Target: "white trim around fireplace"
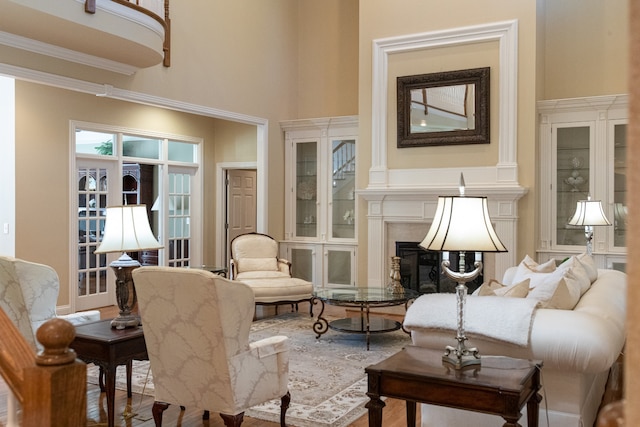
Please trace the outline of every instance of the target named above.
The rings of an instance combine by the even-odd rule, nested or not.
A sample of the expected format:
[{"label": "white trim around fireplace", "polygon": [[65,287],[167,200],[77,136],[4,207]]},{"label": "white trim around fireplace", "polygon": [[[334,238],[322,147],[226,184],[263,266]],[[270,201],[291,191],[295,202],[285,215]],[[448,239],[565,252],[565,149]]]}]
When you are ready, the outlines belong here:
[{"label": "white trim around fireplace", "polygon": [[[468,195],[488,196],[490,213],[497,233],[510,252],[495,255],[494,271],[485,271],[488,277],[501,278],[504,271],[516,261],[515,257],[517,230],[517,202],[528,190],[518,184],[517,150],[517,62],[518,58],[517,19],[474,26],[374,40],[372,58],[372,157],[367,188],[358,192],[368,203],[368,284],[373,287],[385,285],[388,266],[387,239],[387,225],[391,223],[423,223],[428,226],[432,221],[438,195],[456,195],[460,172],[464,173]],[[392,54],[491,41],[499,41],[499,120],[498,141],[499,147],[498,162],[495,166],[454,168],[403,169],[389,169],[387,163],[387,150],[388,60]]]}]

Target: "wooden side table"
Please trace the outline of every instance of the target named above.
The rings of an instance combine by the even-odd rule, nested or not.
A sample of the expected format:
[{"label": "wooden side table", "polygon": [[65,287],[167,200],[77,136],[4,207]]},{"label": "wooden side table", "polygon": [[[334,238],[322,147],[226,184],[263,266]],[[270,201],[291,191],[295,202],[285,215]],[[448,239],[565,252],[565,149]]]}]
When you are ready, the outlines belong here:
[{"label": "wooden side table", "polygon": [[129,398],[131,394],[131,365],[133,360],[148,360],[147,351],[143,331],[141,326],[133,328],[117,329],[111,327],[111,319],[76,325],[76,336],[70,347],[75,350],[78,358],[88,363],[95,363],[105,375],[105,383],[107,402],[108,427],[113,427],[115,423],[114,405],[115,401],[115,381],[117,366],[127,365],[127,391]]},{"label": "wooden side table", "polygon": [[406,400],[407,426],[416,427],[416,403],[420,402],[497,415],[507,420],[503,427],[519,427],[520,411],[526,403],[528,427],[537,427],[539,404],[541,397],[538,392],[541,387],[540,376],[541,362],[503,357],[488,356],[482,357],[482,365],[461,370],[457,370],[442,364],[442,352],[409,346],[382,362],[365,368],[368,378],[368,394],[370,401],[366,404],[369,414],[369,427],[382,427],[382,410],[385,404],[380,398],[383,396]]}]

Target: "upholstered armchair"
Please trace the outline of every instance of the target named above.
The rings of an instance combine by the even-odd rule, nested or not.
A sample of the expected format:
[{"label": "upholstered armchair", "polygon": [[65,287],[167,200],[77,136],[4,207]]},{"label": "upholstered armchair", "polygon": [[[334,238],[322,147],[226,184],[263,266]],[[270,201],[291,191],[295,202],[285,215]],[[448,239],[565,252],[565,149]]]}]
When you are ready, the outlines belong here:
[{"label": "upholstered armchair", "polygon": [[277,306],[281,304],[296,304],[302,301],[311,301],[313,294],[313,284],[304,280],[291,277],[291,263],[287,260],[278,258],[278,242],[270,236],[259,233],[250,233],[236,236],[231,242],[230,279],[245,282],[254,292],[256,305],[275,305],[277,311]]},{"label": "upholstered armchair", "polygon": [[4,310],[30,344],[37,350],[39,346],[35,338],[36,331],[46,321],[55,317],[60,317],[74,324],[101,319],[99,311],[95,310],[67,315],[57,316],[56,307],[60,286],[59,278],[55,270],[49,266],[6,256],[0,256],[0,308]]},{"label": "upholstered armchair", "polygon": [[163,411],[171,404],[202,409],[208,419],[208,411],[220,412],[226,426],[241,426],[245,409],[276,398],[282,401],[281,426],[285,426],[285,414],[289,404],[288,379],[288,337],[276,336],[250,343],[249,335],[254,309],[254,292],[245,284],[231,281],[204,270],[147,266],[134,270],[133,275],[155,389],[155,401],[152,410],[156,427],[161,426]]}]

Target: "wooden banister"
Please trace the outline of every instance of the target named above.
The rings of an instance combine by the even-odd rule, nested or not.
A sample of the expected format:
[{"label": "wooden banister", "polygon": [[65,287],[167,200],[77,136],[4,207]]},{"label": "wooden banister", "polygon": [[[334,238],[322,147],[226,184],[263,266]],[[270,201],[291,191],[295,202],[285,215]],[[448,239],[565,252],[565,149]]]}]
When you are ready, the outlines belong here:
[{"label": "wooden banister", "polygon": [[[160,16],[153,12],[139,5],[137,1],[134,3],[130,0],[110,0],[114,2],[133,9],[139,12],[149,16],[159,22],[164,27],[165,33],[165,37],[163,45],[163,52],[164,54],[163,65],[169,68],[171,60],[170,61],[171,20],[169,14],[169,0],[164,0],[164,16]],[[91,14],[96,14],[96,0],[85,0],[85,12]]]},{"label": "wooden banister", "polygon": [[38,329],[36,336],[45,349],[37,355],[3,310],[0,310],[0,373],[16,398],[23,406],[22,427],[53,427],[57,426],[76,427],[86,427],[86,364],[76,360],[75,352],[68,347],[75,335],[75,329],[70,323],[62,319],[50,319]]}]

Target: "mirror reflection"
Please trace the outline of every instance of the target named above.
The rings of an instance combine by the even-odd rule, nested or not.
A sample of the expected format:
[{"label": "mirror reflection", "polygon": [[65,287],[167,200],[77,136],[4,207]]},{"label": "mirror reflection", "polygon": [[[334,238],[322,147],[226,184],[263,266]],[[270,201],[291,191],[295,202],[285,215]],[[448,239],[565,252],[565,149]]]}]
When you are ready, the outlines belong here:
[{"label": "mirror reflection", "polygon": [[418,133],[439,132],[457,130],[475,130],[475,84],[462,84],[446,86],[417,88],[410,91],[411,103],[411,133]]}]

